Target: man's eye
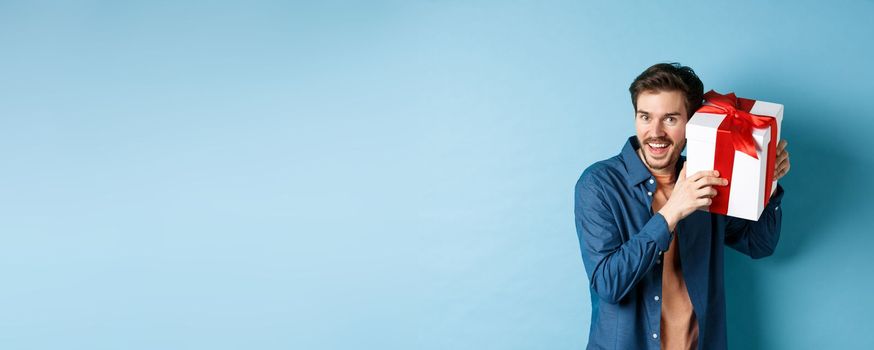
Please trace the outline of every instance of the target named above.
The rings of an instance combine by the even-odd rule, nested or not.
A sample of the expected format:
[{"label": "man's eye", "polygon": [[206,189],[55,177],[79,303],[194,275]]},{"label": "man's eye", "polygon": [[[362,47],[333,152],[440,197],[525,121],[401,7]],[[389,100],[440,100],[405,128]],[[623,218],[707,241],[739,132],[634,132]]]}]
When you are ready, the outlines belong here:
[{"label": "man's eye", "polygon": [[640,118],[645,121],[649,120],[649,116],[647,115],[640,115]]},{"label": "man's eye", "polygon": [[668,124],[672,124],[676,122],[676,118],[672,117],[668,117],[667,119],[666,117],[666,121]]}]

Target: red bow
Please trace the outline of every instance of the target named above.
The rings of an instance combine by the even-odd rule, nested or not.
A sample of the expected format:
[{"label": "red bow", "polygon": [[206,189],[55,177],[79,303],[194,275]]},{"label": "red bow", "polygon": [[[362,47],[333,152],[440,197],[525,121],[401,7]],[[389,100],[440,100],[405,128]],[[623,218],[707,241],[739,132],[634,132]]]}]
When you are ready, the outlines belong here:
[{"label": "red bow", "polygon": [[[752,104],[743,103],[748,106],[740,105],[738,99],[734,93],[723,95],[711,90],[704,95],[705,100],[711,104],[702,106],[697,112],[716,114],[726,114],[726,120],[722,123],[728,123],[728,127],[731,132],[732,141],[735,150],[742,152],[758,160],[755,141],[752,135],[753,128],[763,128],[769,126],[775,120],[771,117],[765,116],[761,116],[749,113]],[[777,128],[772,128],[773,132]],[[740,102],[744,102],[742,98]]]}]

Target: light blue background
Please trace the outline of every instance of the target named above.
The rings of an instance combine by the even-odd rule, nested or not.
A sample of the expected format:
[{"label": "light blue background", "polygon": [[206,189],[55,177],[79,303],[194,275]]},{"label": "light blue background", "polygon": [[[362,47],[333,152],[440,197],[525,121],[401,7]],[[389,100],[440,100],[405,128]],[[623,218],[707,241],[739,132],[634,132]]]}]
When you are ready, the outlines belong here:
[{"label": "light blue background", "polygon": [[783,136],[790,141],[793,169],[783,183],[787,190],[782,240],[775,256],[758,262],[729,252],[726,273],[730,342],[734,349],[857,349],[874,347],[871,214],[872,132],[874,1],[636,2],[610,4],[564,1],[425,1],[200,2],[0,1],[0,349],[581,349],[586,343],[590,313],[589,294],[573,223],[573,186],[583,168],[617,153],[634,128],[627,86],[641,70],[656,62],[677,61],[694,67],[708,88],[786,104]]}]

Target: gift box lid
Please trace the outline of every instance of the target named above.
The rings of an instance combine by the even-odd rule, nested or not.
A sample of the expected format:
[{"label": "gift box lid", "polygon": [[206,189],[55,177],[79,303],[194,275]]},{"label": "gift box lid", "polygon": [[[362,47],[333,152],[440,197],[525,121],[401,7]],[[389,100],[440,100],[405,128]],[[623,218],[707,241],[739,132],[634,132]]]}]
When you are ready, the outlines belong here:
[{"label": "gift box lid", "polygon": [[[726,131],[718,131],[718,128],[726,116],[725,114],[700,113],[696,112],[690,119],[686,126],[686,138],[692,140],[708,142],[715,142],[717,132],[728,132]],[[781,104],[763,101],[755,101],[753,105],[750,109],[750,113],[764,116],[769,116],[775,118],[778,126],[777,131],[779,140],[780,129],[783,113],[783,105]],[[769,128],[755,129],[753,131],[753,136],[758,145],[762,145],[770,142],[770,137]]]},{"label": "gift box lid", "polygon": [[[726,116],[725,114],[695,113],[686,126],[686,138],[690,140],[700,141],[712,143],[716,143],[716,137],[718,132],[730,132],[727,130],[718,130],[718,128]],[[753,128],[753,137],[758,145],[763,145],[770,142],[770,135],[769,128]]]}]

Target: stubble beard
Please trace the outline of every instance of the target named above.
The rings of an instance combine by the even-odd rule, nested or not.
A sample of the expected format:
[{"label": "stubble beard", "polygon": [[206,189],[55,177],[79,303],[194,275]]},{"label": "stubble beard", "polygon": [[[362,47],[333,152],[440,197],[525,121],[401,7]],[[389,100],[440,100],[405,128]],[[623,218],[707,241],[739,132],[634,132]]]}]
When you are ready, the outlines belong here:
[{"label": "stubble beard", "polygon": [[640,145],[640,153],[646,166],[652,171],[665,171],[663,170],[673,171],[672,167],[675,167],[679,159],[680,154],[685,146],[685,139],[679,145],[669,139],[665,138],[662,140],[667,140],[671,143],[669,147],[673,147],[670,153],[665,160],[667,162],[657,167],[656,166],[660,164],[653,164],[648,154],[647,143],[653,139],[649,139],[645,142],[637,138]]}]

